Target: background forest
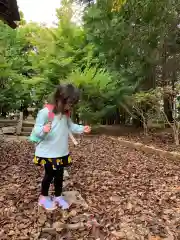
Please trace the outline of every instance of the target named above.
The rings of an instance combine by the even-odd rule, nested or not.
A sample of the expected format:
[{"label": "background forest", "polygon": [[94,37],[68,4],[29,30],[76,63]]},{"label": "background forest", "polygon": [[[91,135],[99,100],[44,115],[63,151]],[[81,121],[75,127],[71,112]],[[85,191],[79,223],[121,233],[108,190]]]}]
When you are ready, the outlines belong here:
[{"label": "background forest", "polygon": [[[112,0],[80,1],[64,0],[57,12],[58,21],[55,27],[49,27],[35,23],[26,23],[21,12],[21,20],[19,28],[14,30],[0,22],[0,29],[0,86],[1,90],[0,99],[0,114],[4,117],[17,110],[27,113],[27,108],[32,106],[38,109],[49,97],[56,85],[65,81],[72,82],[81,89],[81,101],[75,111],[74,115],[84,122],[99,124],[132,124],[137,127],[142,126],[147,133],[147,123],[149,119],[170,124],[177,128],[178,118],[178,108],[180,57],[180,6],[177,0],[158,0],[145,0],[141,1],[131,0]],[[73,7],[74,2],[84,9],[81,24],[72,21],[75,11]]]}]

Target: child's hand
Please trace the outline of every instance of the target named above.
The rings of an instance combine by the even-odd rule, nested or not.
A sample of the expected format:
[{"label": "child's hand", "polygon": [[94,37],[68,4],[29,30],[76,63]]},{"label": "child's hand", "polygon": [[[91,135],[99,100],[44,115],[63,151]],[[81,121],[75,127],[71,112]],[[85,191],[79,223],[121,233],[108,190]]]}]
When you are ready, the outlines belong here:
[{"label": "child's hand", "polygon": [[91,127],[89,126],[85,126],[84,129],[84,133],[90,133],[91,131]]},{"label": "child's hand", "polygon": [[51,123],[47,123],[49,124],[44,125],[43,129],[44,133],[49,133],[51,130]]}]

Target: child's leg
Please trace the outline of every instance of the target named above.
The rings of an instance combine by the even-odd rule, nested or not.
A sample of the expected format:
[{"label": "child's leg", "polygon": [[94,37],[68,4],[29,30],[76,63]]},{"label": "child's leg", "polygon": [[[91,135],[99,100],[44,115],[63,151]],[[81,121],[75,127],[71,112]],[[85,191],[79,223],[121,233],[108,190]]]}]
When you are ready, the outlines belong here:
[{"label": "child's leg", "polygon": [[53,174],[54,174],[53,170],[52,165],[51,163],[47,163],[45,166],[45,175],[42,182],[41,195],[39,201],[39,205],[43,207],[48,210],[53,210],[57,207],[56,206],[54,202],[55,201],[52,201],[50,197],[48,197],[49,188],[52,180],[54,176]]},{"label": "child's leg", "polygon": [[45,174],[43,180],[42,179],[41,194],[44,196],[48,196],[48,194],[51,182],[52,182],[54,176],[54,172],[52,166],[52,164],[51,163],[47,163],[45,166]]},{"label": "child's leg", "polygon": [[63,209],[67,209],[69,208],[69,204],[65,201],[61,195],[62,193],[63,183],[64,167],[62,167],[57,170],[55,170],[54,180],[55,192],[55,200],[54,198],[55,203]]},{"label": "child's leg", "polygon": [[65,167],[61,167],[56,170],[54,170],[54,182],[55,192],[55,196],[57,197],[61,196],[62,192],[63,184],[64,168]]}]

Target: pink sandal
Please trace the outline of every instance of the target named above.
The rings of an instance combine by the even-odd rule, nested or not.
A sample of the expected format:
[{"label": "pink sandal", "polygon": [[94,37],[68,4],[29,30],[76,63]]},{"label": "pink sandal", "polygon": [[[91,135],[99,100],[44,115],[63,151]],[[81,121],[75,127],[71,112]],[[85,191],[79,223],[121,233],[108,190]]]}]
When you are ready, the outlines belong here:
[{"label": "pink sandal", "polygon": [[69,209],[70,206],[66,200],[61,196],[57,197],[54,197],[54,203],[60,207],[64,210]]},{"label": "pink sandal", "polygon": [[57,207],[55,203],[54,204],[54,200],[53,202],[49,196],[40,196],[39,200],[38,205],[46,209],[47,210],[52,211],[56,209]]}]

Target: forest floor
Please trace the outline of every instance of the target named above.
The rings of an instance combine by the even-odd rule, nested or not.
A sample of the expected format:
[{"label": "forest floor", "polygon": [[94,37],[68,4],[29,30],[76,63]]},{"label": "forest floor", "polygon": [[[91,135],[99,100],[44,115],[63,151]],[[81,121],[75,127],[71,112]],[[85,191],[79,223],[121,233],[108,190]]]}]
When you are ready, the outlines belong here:
[{"label": "forest floor", "polygon": [[[72,205],[69,211],[56,210],[52,213],[48,213],[41,209],[38,209],[37,203],[40,189],[40,184],[43,172],[32,163],[34,147],[22,139],[18,142],[6,141],[1,143],[0,148],[0,187],[1,191],[0,198],[0,239],[3,240],[33,240],[37,239],[44,240],[91,240],[95,239],[106,240],[120,239],[129,240],[176,240],[180,239],[180,163],[176,161],[166,159],[154,154],[147,154],[121,146],[116,138],[113,140],[107,136],[98,136],[81,139],[79,146],[75,147],[71,146],[73,161],[73,166],[69,170],[70,178],[65,181],[65,191],[69,191],[73,194],[78,192],[79,195]],[[125,138],[141,141],[146,141],[139,135],[133,136],[128,135]]]},{"label": "forest floor", "polygon": [[136,133],[132,133],[128,134],[122,138],[132,141],[137,142],[139,142],[148,145],[154,146],[157,148],[159,148],[168,151],[175,151],[180,152],[180,145],[178,146],[175,145],[174,140],[174,138],[171,129],[164,129],[166,130],[161,131],[163,130],[152,132],[150,132],[146,137],[142,132]]},{"label": "forest floor", "polygon": [[111,136],[115,136],[120,137],[123,139],[135,142],[139,142],[145,144],[145,145],[149,145],[168,151],[179,151],[180,153],[180,145],[178,146],[175,145],[174,140],[172,129],[173,128],[150,128],[147,137],[144,133],[142,129],[127,126],[127,127],[119,125],[111,125],[109,126],[101,126],[97,129],[97,133],[102,134],[100,133],[105,134]]}]

